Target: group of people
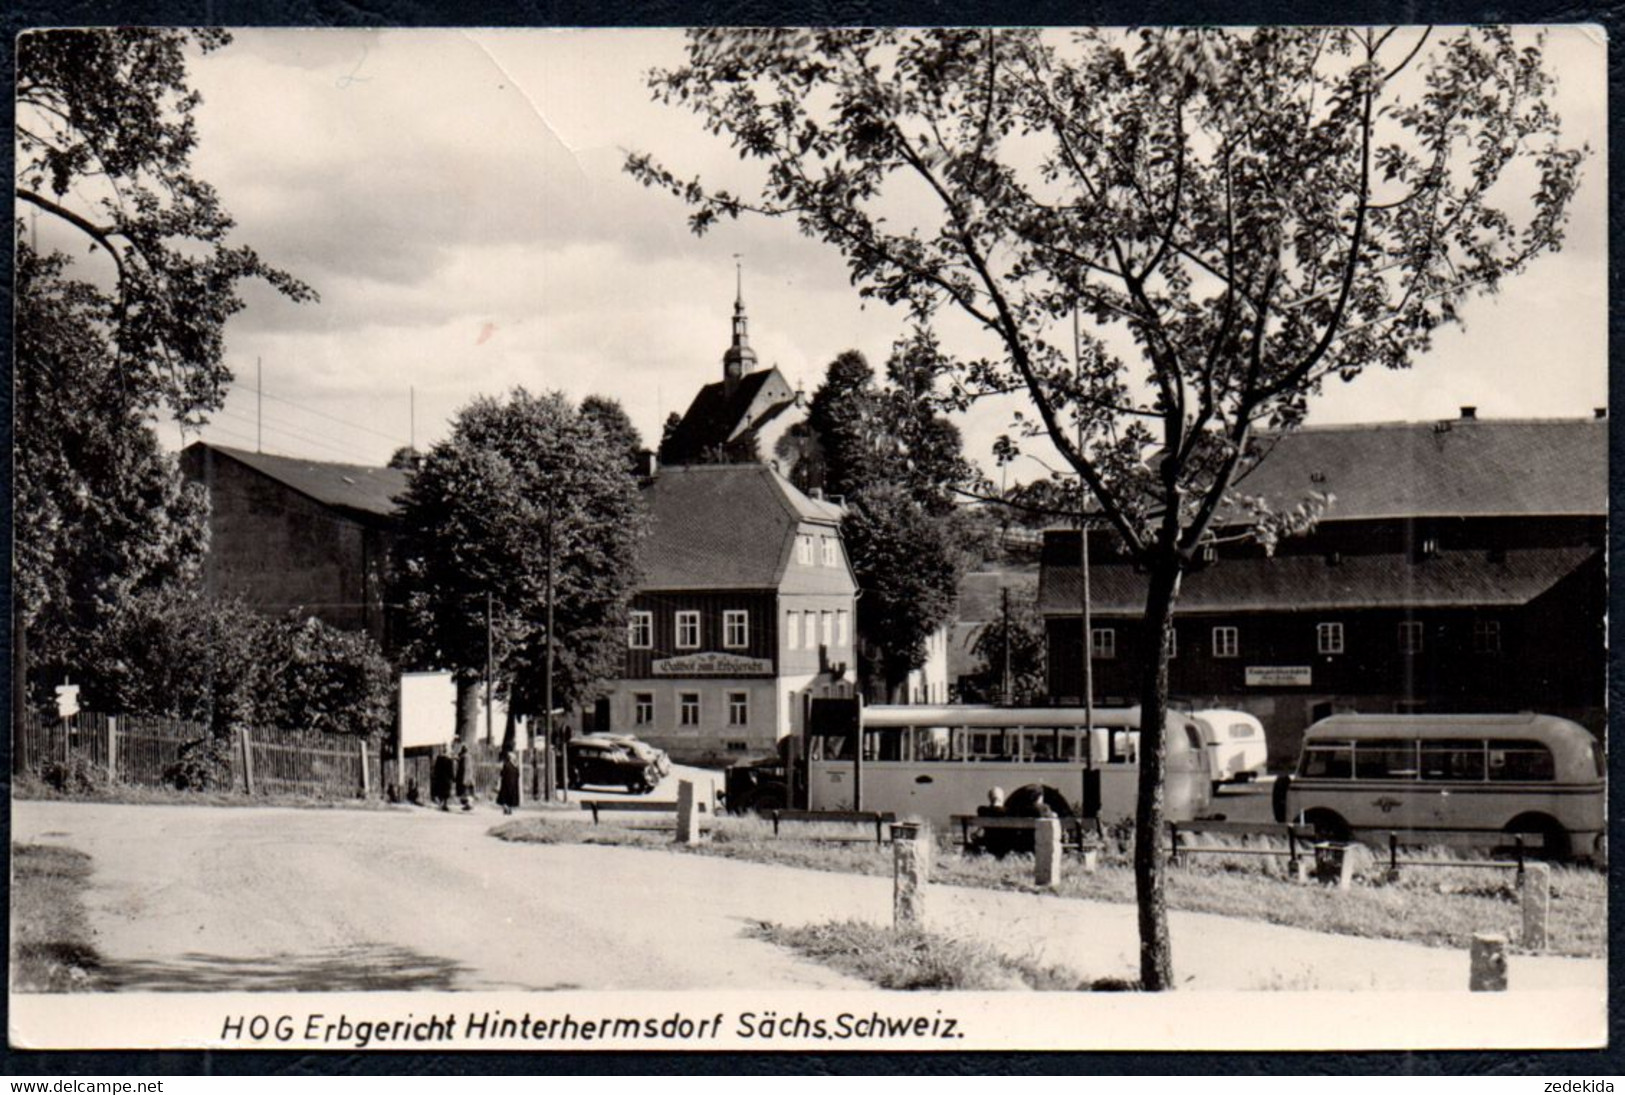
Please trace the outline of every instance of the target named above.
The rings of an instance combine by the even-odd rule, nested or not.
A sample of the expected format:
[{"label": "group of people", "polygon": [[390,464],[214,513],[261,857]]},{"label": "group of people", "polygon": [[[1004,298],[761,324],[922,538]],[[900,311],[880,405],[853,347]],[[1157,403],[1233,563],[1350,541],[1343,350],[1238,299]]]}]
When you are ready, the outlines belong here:
[{"label": "group of people", "polygon": [[[466,812],[473,809],[474,788],[469,751],[466,743],[457,747],[455,759],[449,753],[437,751],[432,762],[430,780],[430,800],[442,811],[449,811],[453,795],[459,800],[462,810]],[[504,814],[511,814],[520,803],[520,768],[512,750],[503,750],[501,757],[501,767],[496,803],[503,808]]]}]

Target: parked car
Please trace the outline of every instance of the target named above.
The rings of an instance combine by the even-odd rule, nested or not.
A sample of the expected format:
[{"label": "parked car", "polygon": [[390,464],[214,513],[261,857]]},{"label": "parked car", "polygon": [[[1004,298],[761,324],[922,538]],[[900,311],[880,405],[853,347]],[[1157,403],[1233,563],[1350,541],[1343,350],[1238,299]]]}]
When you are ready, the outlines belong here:
[{"label": "parked car", "polygon": [[640,759],[653,766],[658,778],[663,778],[671,772],[671,762],[666,752],[630,734],[594,733],[584,736],[581,740],[606,741],[618,744]]},{"label": "parked car", "polygon": [[602,738],[586,737],[569,741],[566,751],[567,779],[570,789],[579,789],[587,785],[624,787],[629,793],[646,794],[660,781],[655,766],[637,755],[622,743]]}]

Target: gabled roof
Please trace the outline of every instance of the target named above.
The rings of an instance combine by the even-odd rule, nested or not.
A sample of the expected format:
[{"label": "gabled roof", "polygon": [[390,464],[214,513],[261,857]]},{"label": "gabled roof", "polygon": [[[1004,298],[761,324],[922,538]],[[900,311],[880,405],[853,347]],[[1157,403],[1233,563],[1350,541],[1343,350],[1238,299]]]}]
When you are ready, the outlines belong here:
[{"label": "gabled roof", "polygon": [[404,470],[390,468],[325,462],[259,453],[198,441],[188,448],[188,452],[206,450],[228,457],[324,505],[382,517],[393,517],[398,509],[395,499],[405,491],[408,478]]},{"label": "gabled roof", "polygon": [[671,435],[661,446],[661,461],[668,464],[684,464],[699,460],[708,452],[726,445],[751,429],[758,427],[795,402],[787,382],[775,367],[744,374],[734,385],[730,393],[727,380],[710,383],[701,388]]},{"label": "gabled roof", "polygon": [[1607,513],[1608,475],[1608,421],[1604,419],[1508,420],[1461,418],[1437,422],[1308,427],[1280,438],[1260,465],[1236,485],[1236,492],[1269,498],[1277,509],[1294,507],[1312,492],[1331,493],[1335,500],[1323,517],[1327,520],[1467,516],[1600,515]]},{"label": "gabled roof", "polygon": [[641,492],[651,520],[641,551],[643,590],[762,589],[777,588],[790,554],[792,536],[803,521],[835,527],[843,515],[839,506],[805,496],[767,464],[719,464],[663,467],[657,476]]},{"label": "gabled roof", "polygon": [[[1510,550],[1492,560],[1486,551],[1445,551],[1422,560],[1403,553],[1341,556],[1335,564],[1320,554],[1279,555],[1274,557],[1226,558],[1184,576],[1176,612],[1182,614],[1349,609],[1515,606],[1527,604],[1600,555],[1598,548],[1585,546]],[[1139,617],[1145,611],[1147,576],[1126,563],[1113,563],[1090,567],[1091,611],[1102,615]],[[1077,565],[1045,567],[1040,587],[1039,608],[1047,616],[1074,616],[1080,613],[1081,585]]]},{"label": "gabled roof", "polygon": [[1002,610],[1002,589],[1011,588],[1013,597],[1017,592],[1030,592],[1037,587],[1039,573],[1036,566],[1024,565],[1017,567],[1006,567],[996,570],[978,571],[965,574],[959,582],[956,618],[958,622],[985,622],[998,618]]}]

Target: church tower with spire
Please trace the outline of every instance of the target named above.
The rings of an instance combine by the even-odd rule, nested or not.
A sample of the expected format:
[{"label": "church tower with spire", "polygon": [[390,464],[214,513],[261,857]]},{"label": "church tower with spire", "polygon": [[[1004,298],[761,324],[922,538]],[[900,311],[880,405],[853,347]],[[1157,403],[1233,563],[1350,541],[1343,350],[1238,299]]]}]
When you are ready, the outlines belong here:
[{"label": "church tower with spire", "polygon": [[742,290],[742,266],[736,262],[736,301],[734,307],[732,343],[723,356],[724,383],[727,393],[731,395],[745,374],[753,371],[757,363],[757,356],[748,343],[747,319]]}]

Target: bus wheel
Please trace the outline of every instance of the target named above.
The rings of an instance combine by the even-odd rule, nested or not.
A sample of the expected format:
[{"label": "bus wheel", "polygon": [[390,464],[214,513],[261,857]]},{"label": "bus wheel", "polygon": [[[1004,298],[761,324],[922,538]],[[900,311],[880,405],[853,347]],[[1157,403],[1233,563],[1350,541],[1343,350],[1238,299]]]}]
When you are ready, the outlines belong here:
[{"label": "bus wheel", "polygon": [[1542,858],[1556,860],[1567,858],[1571,849],[1567,831],[1554,819],[1544,814],[1520,815],[1507,825],[1504,831],[1509,834],[1519,834],[1531,839],[1524,840],[1526,849]]},{"label": "bus wheel", "polygon": [[1273,818],[1278,823],[1284,823],[1288,821],[1287,810],[1287,796],[1292,776],[1284,773],[1277,776],[1271,792]]},{"label": "bus wheel", "polygon": [[1351,833],[1348,825],[1341,816],[1330,810],[1316,809],[1307,812],[1304,816],[1304,823],[1313,829],[1318,840],[1342,843],[1350,841]]}]

